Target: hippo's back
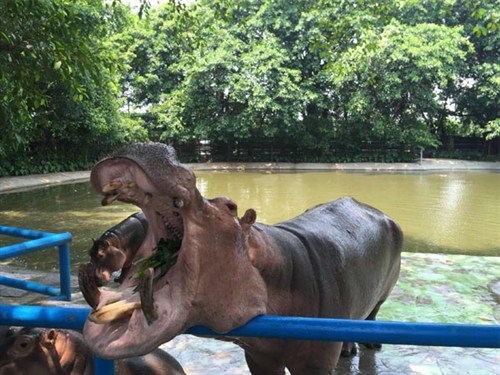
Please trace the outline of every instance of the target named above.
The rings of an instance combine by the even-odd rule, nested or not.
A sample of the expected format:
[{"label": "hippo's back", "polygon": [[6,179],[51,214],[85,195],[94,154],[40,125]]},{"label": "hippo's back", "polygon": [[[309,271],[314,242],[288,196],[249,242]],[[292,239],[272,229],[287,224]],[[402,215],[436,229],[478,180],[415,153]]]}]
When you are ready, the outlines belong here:
[{"label": "hippo's back", "polygon": [[[324,204],[319,205],[290,220],[276,224],[270,234],[279,242],[281,237],[293,236],[303,245],[285,250],[287,257],[307,257],[308,263],[303,267],[309,267],[314,274],[318,292],[323,301],[322,309],[326,315],[331,313],[336,317],[364,319],[379,302],[385,300],[398,278],[402,243],[402,233],[398,225],[390,218],[379,210],[361,203],[350,197],[346,197]],[[296,254],[297,250],[308,254]],[[302,261],[295,264],[305,263]]]}]

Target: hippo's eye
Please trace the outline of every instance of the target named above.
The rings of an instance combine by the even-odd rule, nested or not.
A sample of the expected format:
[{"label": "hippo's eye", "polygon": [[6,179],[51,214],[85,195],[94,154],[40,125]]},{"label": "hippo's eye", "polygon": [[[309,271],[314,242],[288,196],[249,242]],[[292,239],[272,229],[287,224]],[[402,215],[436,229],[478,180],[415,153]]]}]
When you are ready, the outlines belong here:
[{"label": "hippo's eye", "polygon": [[237,205],[234,203],[226,203],[226,207],[228,208],[231,213],[236,213],[237,209]]}]

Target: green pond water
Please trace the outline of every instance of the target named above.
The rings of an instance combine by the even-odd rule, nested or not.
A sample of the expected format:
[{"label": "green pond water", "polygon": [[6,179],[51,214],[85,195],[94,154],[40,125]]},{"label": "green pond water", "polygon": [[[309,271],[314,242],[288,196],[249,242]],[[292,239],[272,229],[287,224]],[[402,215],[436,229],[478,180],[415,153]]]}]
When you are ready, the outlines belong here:
[{"label": "green pond water", "polygon": [[[500,256],[500,173],[485,171],[424,173],[310,172],[277,173],[255,172],[198,172],[196,173],[198,188],[204,197],[229,196],[238,204],[239,215],[243,215],[246,209],[253,208],[257,211],[258,221],[270,224],[288,219],[319,203],[350,195],[387,213],[401,225],[405,234],[405,251]],[[88,259],[87,252],[94,238],[98,238],[105,230],[138,210],[135,206],[117,203],[107,207],[100,207],[100,196],[93,192],[89,183],[76,183],[49,187],[20,192],[0,194],[0,224],[52,232],[70,231],[74,238],[71,246],[73,271],[77,264]],[[48,250],[8,261],[3,264],[26,265],[35,269],[50,271],[58,268],[57,252]],[[0,246],[18,240],[0,235]]]}]

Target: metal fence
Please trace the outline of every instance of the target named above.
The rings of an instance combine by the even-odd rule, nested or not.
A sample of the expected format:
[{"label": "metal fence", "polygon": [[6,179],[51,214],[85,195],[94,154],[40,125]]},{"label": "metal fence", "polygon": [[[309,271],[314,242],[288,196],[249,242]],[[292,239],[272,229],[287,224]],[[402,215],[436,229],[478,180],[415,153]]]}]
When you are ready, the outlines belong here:
[{"label": "metal fence", "polygon": [[[258,316],[243,326],[223,335],[227,337],[255,337],[308,340],[366,342],[393,344],[436,346],[448,346],[490,348],[500,348],[500,325],[443,324],[431,323],[417,323],[366,321],[337,319],[268,316]],[[57,234],[4,226],[0,226],[0,234],[31,239],[24,242],[0,248],[0,260],[6,259],[56,246],[59,248],[60,280],[61,287],[57,288],[41,284],[0,276],[0,284],[45,294],[61,299],[71,300],[69,246],[72,236],[68,233]],[[59,328],[78,330],[82,330],[90,310],[86,307],[26,306],[0,305],[0,325]],[[94,366],[96,375],[114,375],[114,362],[94,357]],[[198,326],[189,329],[186,333],[212,337],[222,336],[205,327]]]},{"label": "metal fence", "polygon": [[[217,333],[205,327],[199,326],[188,329],[186,333],[212,337],[222,336],[229,337],[256,337],[305,340],[368,342],[411,345],[472,347],[481,348],[500,348],[500,325],[414,323],[315,318],[268,316],[258,316],[243,326],[223,335]],[[49,327],[81,330],[90,311],[90,308],[76,307],[19,306],[0,305],[0,325],[10,325],[36,327]],[[96,375],[110,375],[114,374],[113,362],[96,358],[94,362]]]},{"label": "metal fence", "polygon": [[52,296],[52,299],[67,300],[71,300],[70,269],[70,265],[69,244],[72,238],[71,234],[67,232],[58,234],[38,231],[34,230],[5,226],[0,226],[0,235],[4,235],[29,239],[28,241],[21,242],[6,246],[0,248],[0,261],[19,256],[54,247],[58,247],[59,257],[60,288],[33,282],[8,277],[0,275],[0,285],[4,285],[15,288],[21,289]]}]

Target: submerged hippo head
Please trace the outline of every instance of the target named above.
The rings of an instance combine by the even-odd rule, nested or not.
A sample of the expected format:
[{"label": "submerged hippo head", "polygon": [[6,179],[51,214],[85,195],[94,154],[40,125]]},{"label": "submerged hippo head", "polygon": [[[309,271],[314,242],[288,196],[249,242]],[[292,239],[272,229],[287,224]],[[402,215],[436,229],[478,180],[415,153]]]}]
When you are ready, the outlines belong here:
[{"label": "submerged hippo head", "polygon": [[115,290],[99,288],[90,280],[86,283],[85,268],[80,276],[82,292],[96,309],[90,316],[84,328],[84,337],[94,352],[105,358],[117,358],[146,353],[192,326],[199,324],[207,326],[219,332],[226,332],[265,312],[267,294],[263,281],[249,260],[246,231],[256,216],[251,209],[242,219],[238,219],[236,203],[225,197],[208,200],[202,197],[196,187],[196,180],[193,172],[178,162],[174,151],[171,147],[158,143],[144,143],[127,146],[113,156],[100,161],[92,170],[91,182],[95,190],[103,195],[103,204],[108,204],[116,200],[134,204],[141,208],[149,223],[148,233],[138,252],[145,255],[160,251],[159,243],[175,248],[171,267],[153,265],[141,270],[141,263],[134,265],[135,271]]}]

